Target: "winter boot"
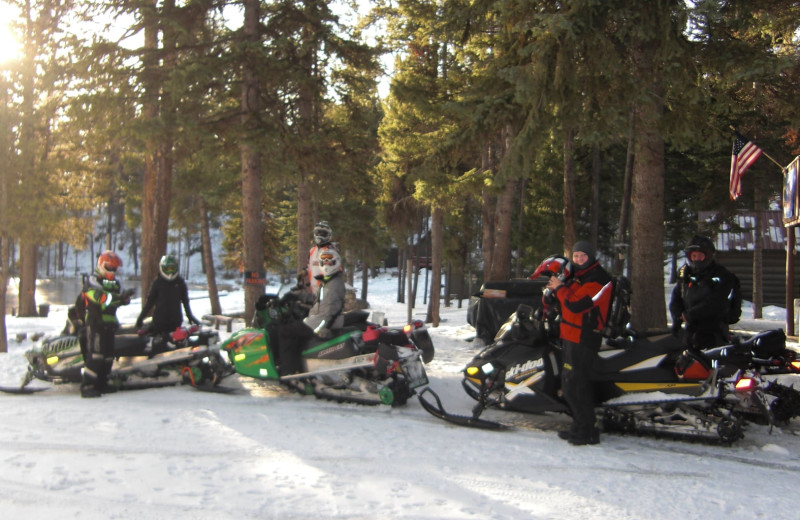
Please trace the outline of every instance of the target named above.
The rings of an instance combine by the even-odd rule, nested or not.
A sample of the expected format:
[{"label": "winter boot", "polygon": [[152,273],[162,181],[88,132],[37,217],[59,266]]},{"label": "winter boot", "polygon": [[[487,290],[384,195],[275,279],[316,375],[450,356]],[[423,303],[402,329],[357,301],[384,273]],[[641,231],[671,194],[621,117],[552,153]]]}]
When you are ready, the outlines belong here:
[{"label": "winter boot", "polygon": [[99,397],[102,395],[100,390],[93,385],[81,385],[81,397],[86,398],[94,398]]}]

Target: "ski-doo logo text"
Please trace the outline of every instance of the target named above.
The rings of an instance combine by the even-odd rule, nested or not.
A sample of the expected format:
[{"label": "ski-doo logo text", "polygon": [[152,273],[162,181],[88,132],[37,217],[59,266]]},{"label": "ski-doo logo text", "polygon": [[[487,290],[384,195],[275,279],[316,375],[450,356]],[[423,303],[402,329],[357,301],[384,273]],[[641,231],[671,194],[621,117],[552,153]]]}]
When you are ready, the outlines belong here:
[{"label": "ski-doo logo text", "polygon": [[521,374],[526,376],[530,373],[538,371],[544,368],[544,359],[538,359],[536,360],[530,360],[522,364],[511,367],[506,371],[506,380],[512,379]]}]

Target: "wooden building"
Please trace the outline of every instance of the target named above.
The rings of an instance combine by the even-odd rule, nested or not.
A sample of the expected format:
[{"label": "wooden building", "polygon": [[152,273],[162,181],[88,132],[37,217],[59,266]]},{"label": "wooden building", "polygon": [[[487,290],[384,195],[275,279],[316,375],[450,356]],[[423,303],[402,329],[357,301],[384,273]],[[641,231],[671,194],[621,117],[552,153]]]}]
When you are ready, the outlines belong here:
[{"label": "wooden building", "polygon": [[[787,231],[783,224],[783,216],[781,211],[768,211],[762,213],[760,235],[762,239],[762,292],[764,305],[786,306],[786,247]],[[753,258],[756,235],[756,216],[754,212],[740,212],[736,218],[736,224],[742,231],[731,231],[726,227],[713,238],[716,249],[716,261],[737,275],[740,279],[744,300],[753,301]],[[795,255],[794,270],[795,280],[800,280],[800,263]],[[701,221],[713,220],[714,212],[701,212],[699,216]],[[793,298],[800,297],[797,285],[793,289]]]}]

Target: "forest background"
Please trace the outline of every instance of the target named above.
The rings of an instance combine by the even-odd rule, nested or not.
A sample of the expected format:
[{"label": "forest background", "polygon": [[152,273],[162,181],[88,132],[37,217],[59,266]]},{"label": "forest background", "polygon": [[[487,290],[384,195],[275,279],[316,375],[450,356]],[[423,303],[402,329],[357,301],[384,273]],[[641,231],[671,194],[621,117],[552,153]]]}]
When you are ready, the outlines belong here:
[{"label": "forest background", "polygon": [[[176,250],[171,235],[201,252],[213,311],[219,312],[215,264],[247,273],[292,272],[305,264],[312,228],[319,219],[331,222],[349,265],[377,265],[395,245],[401,266],[420,255],[435,274],[429,288],[429,320],[436,327],[441,296],[464,292],[471,284],[526,275],[546,256],[568,250],[578,237],[593,240],[616,272],[630,275],[633,285],[634,326],[641,329],[665,326],[665,302],[647,296],[663,292],[665,266],[674,266],[684,243],[694,232],[712,233],[741,209],[760,211],[780,203],[782,168],[800,151],[797,84],[800,5],[781,0],[540,1],[536,0],[384,0],[369,2],[306,0],[119,0],[2,0],[2,22],[8,25],[0,53],[0,351],[5,351],[8,278],[19,277],[19,315],[36,315],[35,286],[40,272],[65,272],[69,248],[131,250],[140,263],[125,270],[138,274],[144,294],[163,254]],[[743,196],[732,202],[727,195],[733,128],[755,141],[775,162],[761,159],[746,173]],[[245,315],[250,315],[264,285],[245,284]],[[219,227],[225,235],[224,251],[211,251],[210,233]],[[697,211],[712,209],[720,218],[699,224]]]}]

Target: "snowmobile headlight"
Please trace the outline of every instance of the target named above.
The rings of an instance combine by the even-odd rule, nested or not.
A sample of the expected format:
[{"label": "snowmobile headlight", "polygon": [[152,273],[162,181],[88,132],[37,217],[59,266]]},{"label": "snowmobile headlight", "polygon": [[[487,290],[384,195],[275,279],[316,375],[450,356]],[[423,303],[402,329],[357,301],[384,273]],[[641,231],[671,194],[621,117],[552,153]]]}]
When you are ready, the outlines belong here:
[{"label": "snowmobile headlight", "polygon": [[485,363],[481,368],[484,373],[488,375],[492,373],[494,370],[494,366],[490,363]]},{"label": "snowmobile headlight", "polygon": [[59,360],[58,356],[49,356],[48,358],[47,356],[46,362],[48,365],[52,365],[57,364]]},{"label": "snowmobile headlight", "polygon": [[793,369],[797,371],[800,371],[800,361],[792,361],[790,364]]},{"label": "snowmobile headlight", "polygon": [[234,355],[234,361],[238,362],[243,360],[246,358],[246,354],[242,353],[241,353]]},{"label": "snowmobile headlight", "polygon": [[475,366],[468,366],[466,370],[467,375],[471,376],[475,376],[480,372],[480,368]]}]

